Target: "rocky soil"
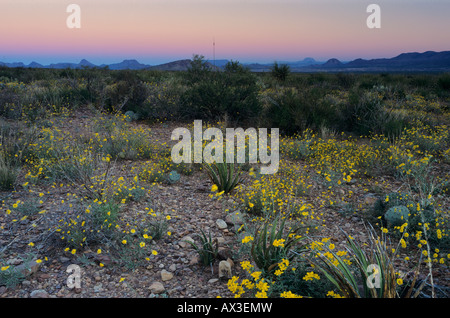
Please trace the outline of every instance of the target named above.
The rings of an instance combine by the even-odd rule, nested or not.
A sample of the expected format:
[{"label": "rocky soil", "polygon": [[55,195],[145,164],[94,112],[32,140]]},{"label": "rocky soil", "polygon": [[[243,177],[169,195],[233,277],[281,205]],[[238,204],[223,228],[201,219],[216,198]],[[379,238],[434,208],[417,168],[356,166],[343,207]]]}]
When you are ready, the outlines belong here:
[{"label": "rocky soil", "polygon": [[[62,212],[58,206],[49,207],[50,215],[33,217],[19,222],[17,226],[12,227],[8,224],[4,212],[0,213],[0,224],[3,228],[0,234],[0,255],[10,265],[23,272],[25,278],[15,287],[0,286],[0,297],[5,298],[173,298],[200,298],[233,297],[226,285],[229,275],[240,275],[239,262],[246,257],[239,253],[239,240],[235,230],[242,224],[244,218],[230,198],[224,198],[225,202],[209,197],[211,184],[201,171],[196,171],[192,176],[182,175],[180,181],[175,184],[158,184],[152,188],[149,197],[161,210],[168,211],[171,216],[168,229],[172,234],[155,241],[153,248],[158,251],[158,255],[151,255],[150,260],[145,266],[129,269],[116,265],[115,256],[90,250],[84,251],[82,255],[64,252],[53,233],[49,233],[45,219]],[[345,241],[339,229],[343,229],[356,238],[365,241],[363,219],[356,215],[344,215],[332,209],[324,211],[327,215],[325,225],[317,235],[325,237],[333,237],[338,246]],[[200,264],[197,251],[185,240],[192,240],[198,243],[200,230],[211,233],[217,239],[220,248],[219,257],[211,267],[205,267]],[[436,267],[434,275],[434,283],[441,286],[450,286],[450,281],[447,267]],[[68,268],[72,263],[80,267],[80,287],[69,288],[67,281],[72,272]],[[355,185],[354,190],[355,196],[359,196],[364,204],[373,204],[376,199],[376,194],[369,195]],[[56,188],[45,189],[54,198],[54,202],[64,198],[67,190]],[[27,195],[23,189],[13,193],[0,193],[0,198],[19,199]],[[167,137],[171,130],[166,127],[158,126],[153,130]],[[34,252],[38,257],[28,258],[29,242],[35,242]],[[127,209],[125,217],[133,218],[133,209]],[[309,199],[313,202],[315,197],[312,193]],[[224,204],[230,209],[227,213],[224,209]],[[44,260],[39,263],[35,262],[37,258]],[[396,180],[390,180],[395,186]],[[134,209],[140,209],[138,204]]]}]

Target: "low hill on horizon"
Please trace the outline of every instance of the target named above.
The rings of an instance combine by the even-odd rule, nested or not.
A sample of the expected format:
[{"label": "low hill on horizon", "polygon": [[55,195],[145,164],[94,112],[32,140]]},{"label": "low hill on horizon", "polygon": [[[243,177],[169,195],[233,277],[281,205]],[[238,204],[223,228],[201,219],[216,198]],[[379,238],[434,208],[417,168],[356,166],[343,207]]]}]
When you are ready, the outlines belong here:
[{"label": "low hill on horizon", "polygon": [[[309,57],[302,60],[292,62],[284,61],[276,61],[280,64],[285,64],[289,66],[292,72],[359,72],[363,71],[370,72],[382,72],[417,71],[446,72],[450,71],[450,51],[434,52],[436,51],[427,51],[422,53],[414,52],[406,53],[402,53],[397,56],[390,58],[365,59],[359,58],[351,61],[345,62],[340,61],[336,58],[332,58],[325,62],[317,61],[313,58]],[[112,70],[140,70],[145,69],[167,71],[183,71],[188,69],[191,59],[183,59],[157,65],[151,65],[143,64],[134,59],[123,60],[119,63],[96,65],[83,58],[79,63],[54,63],[45,65],[35,62],[26,65],[22,62],[16,62],[10,63],[0,62],[0,66],[26,68],[44,68],[59,69],[72,68],[76,69],[87,68],[108,68]],[[271,70],[273,63],[241,63],[254,72],[266,72]],[[223,59],[205,61],[213,68],[221,69],[231,60]]]}]

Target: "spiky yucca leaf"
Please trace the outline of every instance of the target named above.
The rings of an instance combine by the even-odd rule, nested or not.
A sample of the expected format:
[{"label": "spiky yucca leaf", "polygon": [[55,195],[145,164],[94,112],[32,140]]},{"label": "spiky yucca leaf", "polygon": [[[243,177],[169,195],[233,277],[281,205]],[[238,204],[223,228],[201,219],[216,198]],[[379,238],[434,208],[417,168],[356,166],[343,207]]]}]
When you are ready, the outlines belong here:
[{"label": "spiky yucca leaf", "polygon": [[217,163],[215,162],[211,164],[206,163],[204,166],[210,179],[213,184],[217,185],[218,189],[218,193],[223,191],[226,194],[230,193],[241,181],[241,169],[235,169],[235,163]]}]

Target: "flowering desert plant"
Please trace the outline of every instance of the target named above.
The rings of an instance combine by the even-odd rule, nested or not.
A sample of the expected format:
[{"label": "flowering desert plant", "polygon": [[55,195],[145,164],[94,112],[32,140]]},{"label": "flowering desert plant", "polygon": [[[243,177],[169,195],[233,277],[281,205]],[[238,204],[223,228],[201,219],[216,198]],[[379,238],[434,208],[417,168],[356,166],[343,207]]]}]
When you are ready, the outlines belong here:
[{"label": "flowering desert plant", "polygon": [[296,255],[289,253],[301,239],[301,236],[298,234],[300,227],[292,228],[285,232],[285,227],[286,219],[284,219],[278,224],[279,220],[275,218],[275,221],[271,224],[267,221],[257,229],[254,240],[252,241],[251,256],[257,267],[267,273],[273,272],[283,258],[289,259]]},{"label": "flowering desert plant", "polygon": [[16,270],[15,266],[7,265],[2,265],[2,263],[0,263],[0,285],[3,285],[7,287],[12,288],[16,287],[24,278],[24,277],[23,273],[17,270]]},{"label": "flowering desert plant", "polygon": [[210,164],[206,163],[204,166],[206,170],[209,177],[213,184],[217,185],[219,193],[220,192],[224,191],[225,195],[229,193],[241,182],[241,173],[240,169],[236,169],[234,163],[214,163]]},{"label": "flowering desert plant", "polygon": [[[333,283],[344,297],[351,298],[399,298],[398,288],[403,284],[403,278],[399,276],[394,266],[394,262],[396,255],[396,249],[391,249],[388,245],[386,234],[387,231],[382,231],[381,237],[376,237],[373,228],[368,231],[369,239],[367,250],[357,243],[351,236],[344,232],[347,243],[347,252],[349,252],[351,259],[344,259],[341,254],[334,251],[335,245],[331,244],[327,247],[318,249],[323,251],[318,253],[311,260],[313,264],[324,274],[327,279]],[[405,295],[411,296],[416,280],[415,276],[413,281]]]}]

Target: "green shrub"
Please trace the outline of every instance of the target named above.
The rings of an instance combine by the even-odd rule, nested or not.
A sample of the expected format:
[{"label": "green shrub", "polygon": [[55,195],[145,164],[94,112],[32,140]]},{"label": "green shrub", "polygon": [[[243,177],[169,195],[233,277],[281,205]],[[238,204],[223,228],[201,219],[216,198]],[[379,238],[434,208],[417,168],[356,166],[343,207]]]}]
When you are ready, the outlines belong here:
[{"label": "green shrub", "polygon": [[191,62],[187,70],[184,74],[184,78],[188,85],[190,86],[196,83],[204,81],[208,78],[212,71],[211,67],[207,63],[202,55],[194,54]]},{"label": "green shrub", "polygon": [[146,87],[136,74],[137,73],[126,69],[125,71],[119,71],[112,73],[113,83],[110,85],[105,87],[106,91],[104,101],[106,110],[113,112],[122,111],[122,112],[131,111],[138,113],[148,96]]},{"label": "green shrub", "polygon": [[310,267],[306,266],[305,262],[300,260],[298,261],[293,260],[293,264],[289,264],[289,269],[277,278],[270,291],[272,295],[280,295],[282,292],[289,291],[294,294],[312,298],[323,298],[331,291],[336,291],[335,287],[328,279],[319,279],[305,280],[304,278],[308,272],[314,271]]},{"label": "green shrub", "polygon": [[13,189],[17,179],[19,173],[19,169],[15,166],[13,165],[4,158],[2,154],[0,154],[0,190],[11,190]]},{"label": "green shrub", "polygon": [[276,96],[268,107],[264,110],[264,118],[268,126],[280,128],[280,132],[289,135],[295,135],[309,128],[318,129],[323,126],[334,127],[336,120],[336,110],[326,101],[322,97],[324,91],[320,88],[314,87],[310,89],[298,90],[291,89],[280,95]]},{"label": "green shrub", "polygon": [[180,77],[182,77],[173,75],[160,81],[152,82],[147,82],[145,83],[148,94],[147,98],[137,111],[139,118],[163,121],[172,120],[180,120],[182,115],[180,110],[181,106],[181,97],[186,89],[184,84]]},{"label": "green shrub", "polygon": [[276,62],[275,61],[271,69],[271,74],[274,79],[281,81],[285,81],[290,73],[290,67],[286,64],[282,64],[280,65]]},{"label": "green shrub", "polygon": [[441,75],[438,79],[438,86],[443,90],[450,91],[450,74],[443,74],[445,75]]},{"label": "green shrub", "polygon": [[188,119],[201,119],[209,121],[216,121],[226,118],[231,122],[235,124],[243,124],[254,123],[259,116],[262,109],[258,97],[258,87],[256,83],[256,78],[253,74],[246,70],[237,71],[232,67],[223,72],[216,72],[202,69],[192,75],[192,79],[188,83],[186,89],[181,97],[181,107],[180,111],[183,118]]},{"label": "green shrub", "polygon": [[7,265],[2,262],[0,262],[0,286],[4,286],[8,288],[14,288],[18,285],[25,279],[25,275],[21,272],[17,270],[15,266]]},{"label": "green shrub", "polygon": [[382,98],[377,92],[356,90],[351,90],[349,96],[348,103],[340,110],[340,120],[345,124],[343,128],[361,135],[367,136],[372,134],[381,133],[380,129],[384,126],[384,122],[386,118],[386,114],[384,110],[384,103]]}]

